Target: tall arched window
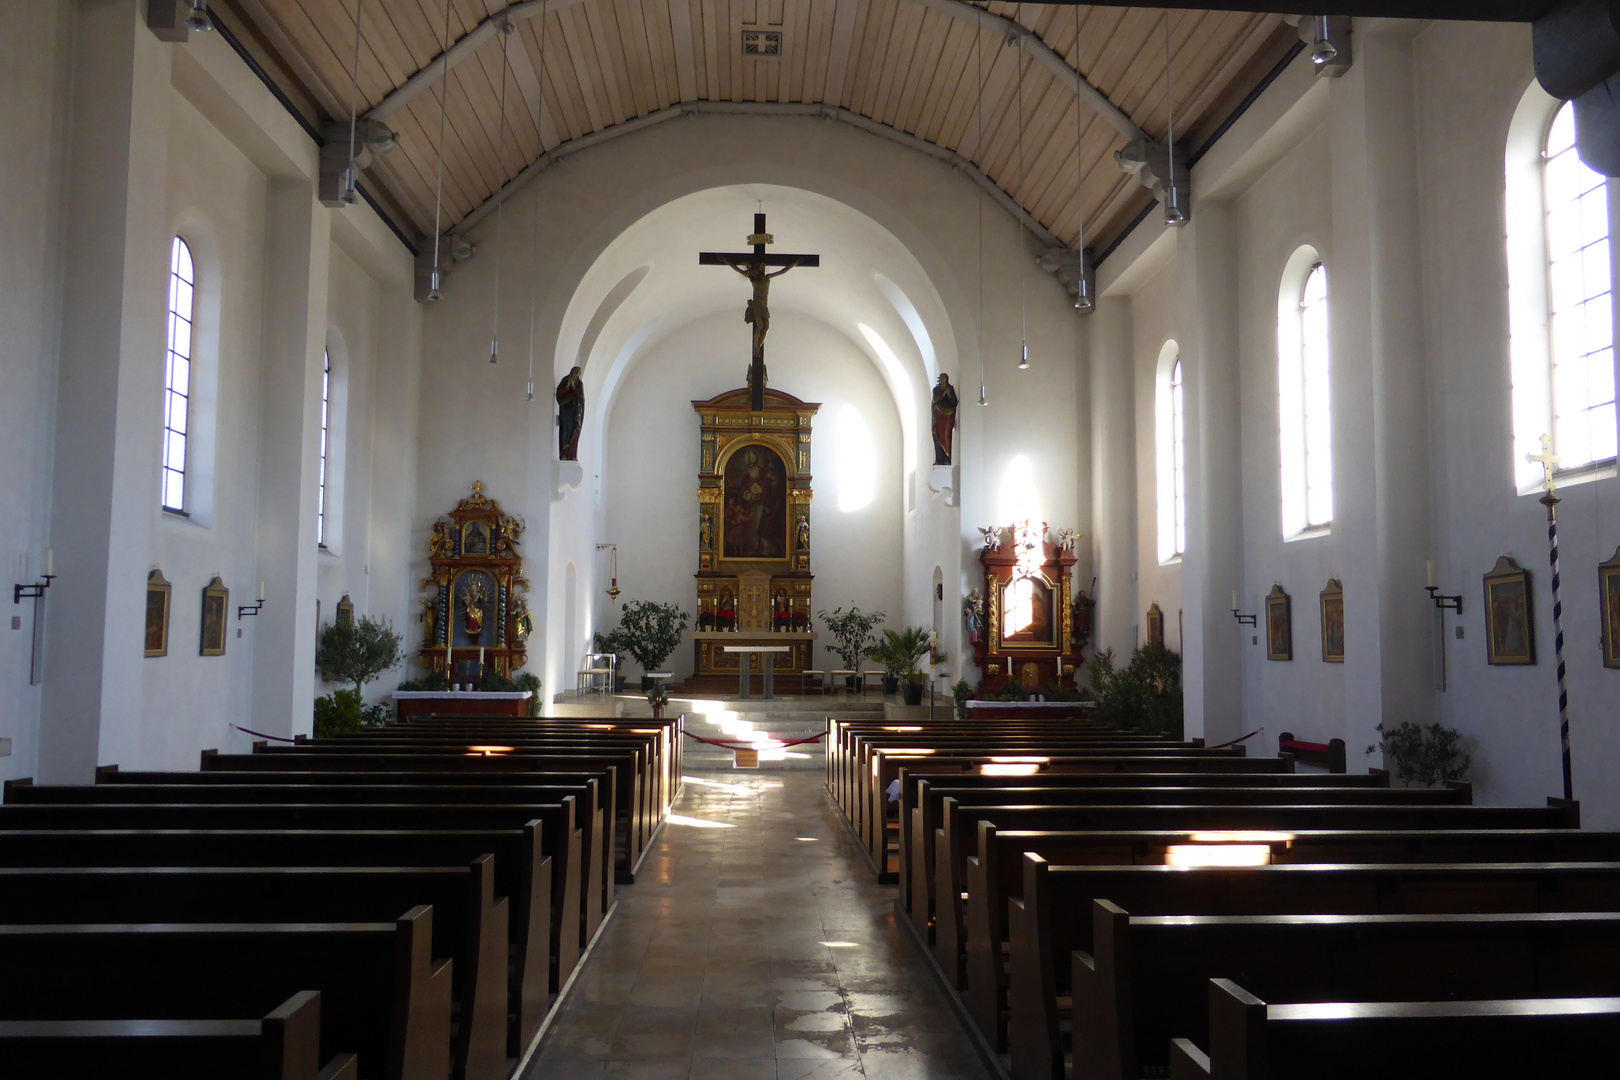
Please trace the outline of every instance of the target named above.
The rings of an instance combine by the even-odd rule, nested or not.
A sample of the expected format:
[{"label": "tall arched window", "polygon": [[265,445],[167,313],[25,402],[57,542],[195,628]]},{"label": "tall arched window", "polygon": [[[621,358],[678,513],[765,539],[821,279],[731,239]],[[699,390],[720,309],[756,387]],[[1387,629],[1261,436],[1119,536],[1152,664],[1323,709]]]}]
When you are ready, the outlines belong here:
[{"label": "tall arched window", "polygon": [[164,406],[164,432],[162,456],[161,503],[164,509],[180,513],[187,512],[185,487],[195,299],[195,265],[190,248],[182,238],[174,236],[171,246],[171,269],[169,281]]},{"label": "tall arched window", "polygon": [[1166,343],[1161,353],[1160,364],[1161,371],[1156,394],[1155,438],[1157,466],[1158,552],[1161,565],[1178,558],[1186,551],[1185,443],[1183,364],[1179,356],[1179,348],[1174,341]]},{"label": "tall arched window", "polygon": [[1543,164],[1547,255],[1548,307],[1550,318],[1551,391],[1553,448],[1565,470],[1616,458],[1616,406],[1608,185],[1606,179],[1581,162],[1575,146],[1574,104],[1566,102],[1556,113],[1547,133]]},{"label": "tall arched window", "polygon": [[331,406],[331,381],[332,369],[330,353],[328,348],[323,354],[322,394],[321,402],[318,482],[317,527],[317,540],[320,547],[326,547],[326,534]]},{"label": "tall arched window", "polygon": [[1279,296],[1279,414],[1282,529],[1288,540],[1329,528],[1334,520],[1328,290],[1326,271],[1313,248],[1301,248],[1290,261]]},{"label": "tall arched window", "polygon": [[1582,163],[1575,146],[1574,105],[1550,97],[1534,82],[1524,95],[1510,127],[1505,156],[1514,479],[1520,493],[1539,491],[1543,471],[1525,457],[1540,452],[1540,437],[1550,435],[1563,472],[1580,471],[1612,463],[1617,456],[1614,336],[1615,302],[1611,281],[1615,270],[1610,240],[1612,200],[1607,180]]}]

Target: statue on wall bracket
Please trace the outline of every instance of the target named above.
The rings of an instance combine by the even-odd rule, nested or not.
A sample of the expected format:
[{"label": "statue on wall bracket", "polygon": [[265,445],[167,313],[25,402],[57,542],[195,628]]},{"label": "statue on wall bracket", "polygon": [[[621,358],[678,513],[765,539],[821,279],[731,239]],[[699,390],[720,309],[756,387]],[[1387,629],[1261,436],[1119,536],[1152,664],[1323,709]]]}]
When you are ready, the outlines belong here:
[{"label": "statue on wall bracket", "polygon": [[577,461],[578,445],[583,424],[585,405],[585,396],[580,366],[575,366],[559,383],[554,394],[559,407],[559,461]]},{"label": "statue on wall bracket", "polygon": [[932,395],[932,433],[936,466],[947,466],[952,464],[954,428],[959,399],[946,373],[941,371]]}]

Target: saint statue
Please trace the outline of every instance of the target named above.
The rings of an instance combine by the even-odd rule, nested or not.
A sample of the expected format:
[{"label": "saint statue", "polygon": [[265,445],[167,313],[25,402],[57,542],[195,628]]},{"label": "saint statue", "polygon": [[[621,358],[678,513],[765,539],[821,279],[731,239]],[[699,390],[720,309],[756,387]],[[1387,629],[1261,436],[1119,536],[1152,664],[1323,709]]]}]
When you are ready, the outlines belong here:
[{"label": "saint statue", "polygon": [[703,551],[712,549],[713,531],[712,516],[705,512],[700,518],[700,546]]},{"label": "saint statue", "polygon": [[946,374],[941,372],[932,395],[932,432],[935,454],[935,465],[952,465],[953,434],[957,408],[959,403],[957,395]]},{"label": "saint statue", "polygon": [[430,646],[436,643],[437,615],[437,602],[433,599],[424,599],[421,619],[422,625],[424,647]]},{"label": "saint statue", "polygon": [[559,382],[554,395],[559,406],[559,459],[565,461],[577,461],[578,444],[583,423],[585,403],[585,397],[580,367],[576,366]]},{"label": "saint statue", "polygon": [[797,547],[799,551],[808,551],[810,547],[810,530],[807,517],[802,511],[797,518],[796,535]]}]

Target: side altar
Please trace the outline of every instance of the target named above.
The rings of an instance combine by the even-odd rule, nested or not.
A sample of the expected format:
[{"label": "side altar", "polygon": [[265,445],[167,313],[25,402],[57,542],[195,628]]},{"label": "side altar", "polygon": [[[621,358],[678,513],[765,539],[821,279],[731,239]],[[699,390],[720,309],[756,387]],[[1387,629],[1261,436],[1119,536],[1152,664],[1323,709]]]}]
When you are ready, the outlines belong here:
[{"label": "side altar", "polygon": [[1089,629],[1076,624],[1076,600],[1080,600],[1082,619],[1090,600],[1074,597],[1071,583],[1077,534],[1067,529],[1059,530],[1055,542],[1047,540],[1047,524],[1024,520],[1007,527],[984,528],[985,544],[979,555],[986,581],[982,596],[976,589],[968,598],[966,614],[975,663],[983,669],[982,690],[995,693],[1014,680],[1031,690],[1050,684],[1069,686],[1082,662]]},{"label": "side altar", "polygon": [[476,683],[486,669],[507,679],[527,661],[526,641],[533,628],[525,597],[528,589],[519,548],[524,526],[522,518],[505,514],[498,502],[486,496],[483,482],[473,482],[469,497],[461,499],[453,510],[433,524],[429,538],[429,574],[419,587],[431,593],[421,601],[422,642],[418,661],[429,671],[444,673],[449,683]]},{"label": "side altar", "polygon": [[[739,675],[739,653],[725,652],[725,645],[788,645],[791,651],[776,661],[776,671],[793,674],[814,666],[815,633],[810,630],[813,576],[810,568],[811,422],[820,406],[766,388],[763,408],[753,408],[748,387],[692,403],[700,418],[699,535],[696,626],[693,634],[695,675]],[[754,670],[759,670],[759,655],[753,654]]]}]

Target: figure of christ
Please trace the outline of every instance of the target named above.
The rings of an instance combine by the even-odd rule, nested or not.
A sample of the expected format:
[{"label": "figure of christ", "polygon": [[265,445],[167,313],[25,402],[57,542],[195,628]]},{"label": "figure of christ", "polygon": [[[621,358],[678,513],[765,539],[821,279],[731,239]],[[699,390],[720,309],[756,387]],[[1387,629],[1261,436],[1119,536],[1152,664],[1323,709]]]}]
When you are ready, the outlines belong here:
[{"label": "figure of christ", "polygon": [[760,259],[743,260],[733,256],[726,256],[725,264],[749,280],[753,287],[753,296],[745,306],[744,321],[752,326],[752,357],[757,362],[762,362],[764,341],[769,328],[768,296],[770,279],[786,273],[800,264],[796,257],[776,271],[767,272],[765,262]]}]

